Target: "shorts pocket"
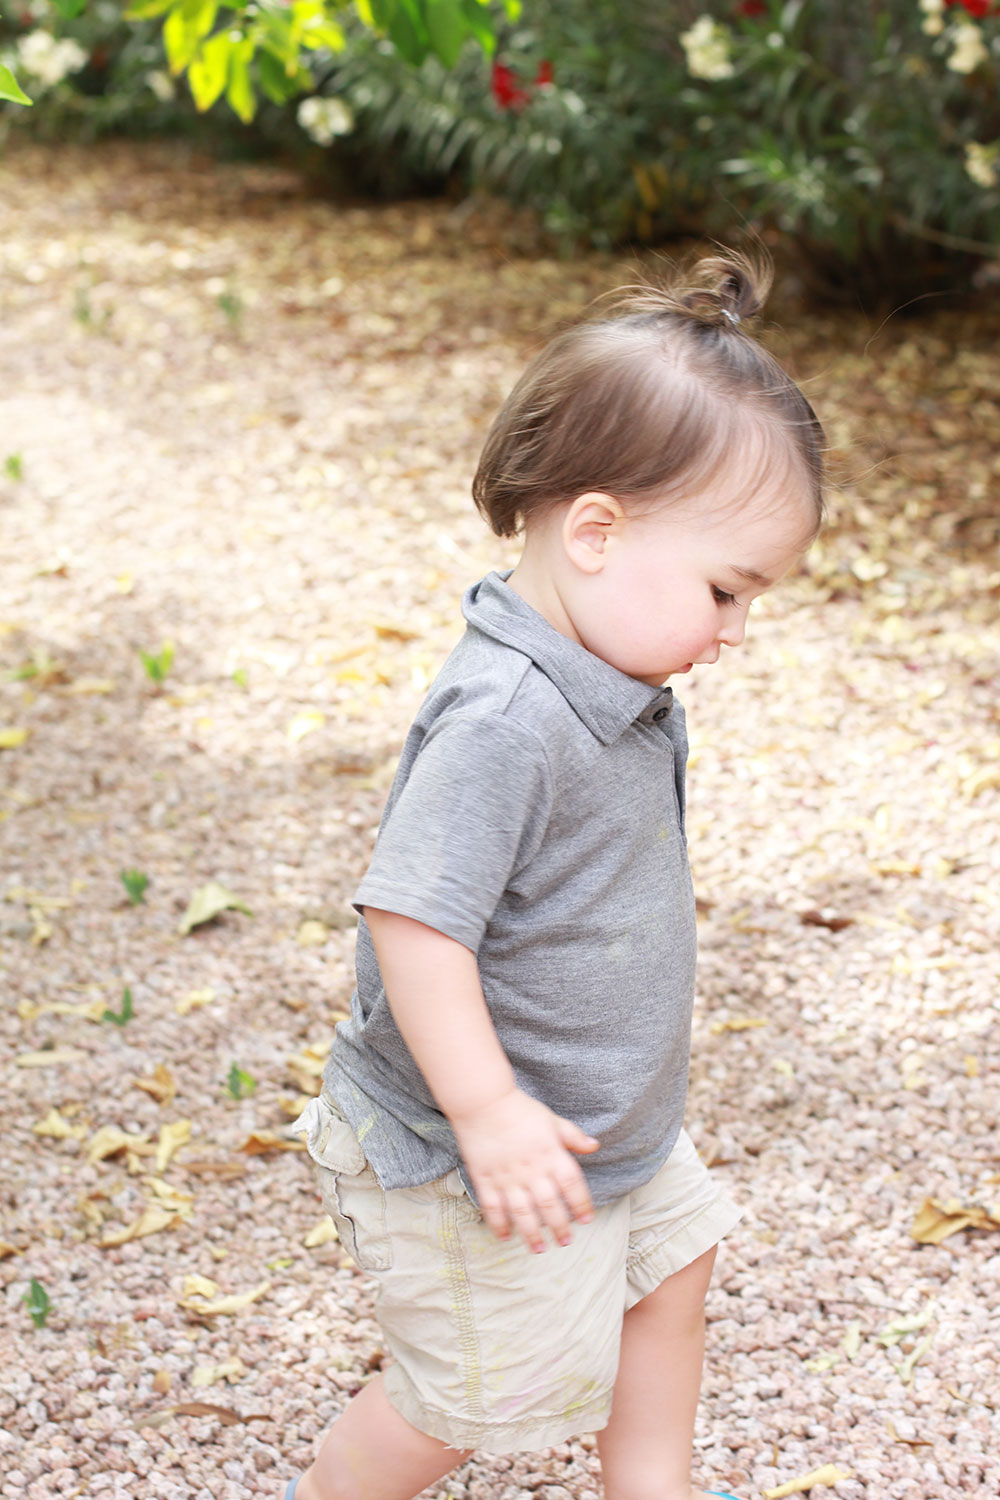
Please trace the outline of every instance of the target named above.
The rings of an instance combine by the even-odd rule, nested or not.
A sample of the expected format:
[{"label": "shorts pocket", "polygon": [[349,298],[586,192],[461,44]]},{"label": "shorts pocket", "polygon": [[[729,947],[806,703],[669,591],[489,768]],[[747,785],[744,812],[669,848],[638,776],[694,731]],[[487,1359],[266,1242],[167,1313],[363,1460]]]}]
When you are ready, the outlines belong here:
[{"label": "shorts pocket", "polygon": [[335,1224],[343,1247],[360,1268],[369,1271],[386,1271],[391,1265],[391,1248],[386,1225],[385,1194],[351,1127],[326,1097],[322,1095],[310,1102],[293,1127],[306,1132],[307,1148],[315,1166],[318,1186],[323,1205]]}]

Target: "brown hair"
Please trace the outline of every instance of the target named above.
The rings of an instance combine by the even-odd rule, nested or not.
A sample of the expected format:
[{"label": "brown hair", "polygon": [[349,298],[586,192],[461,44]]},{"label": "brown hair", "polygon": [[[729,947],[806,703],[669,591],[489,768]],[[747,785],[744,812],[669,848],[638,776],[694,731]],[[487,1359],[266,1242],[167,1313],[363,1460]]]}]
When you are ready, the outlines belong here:
[{"label": "brown hair", "polygon": [[[745,325],[762,307],[772,280],[770,264],[730,252],[700,260],[685,280],[670,287],[627,289],[617,294],[614,312],[579,324],[556,336],[529,366],[503,405],[487,438],[473,483],[474,501],[497,535],[513,536],[530,517],[591,490],[611,494],[624,503],[659,501],[705,483],[741,447],[760,453],[759,437],[783,439],[785,461],[797,465],[812,495],[818,528],[823,512],[823,430],[810,404],[776,359],[745,331]],[[764,479],[759,460],[751,493]],[[774,443],[767,441],[769,471]]]}]

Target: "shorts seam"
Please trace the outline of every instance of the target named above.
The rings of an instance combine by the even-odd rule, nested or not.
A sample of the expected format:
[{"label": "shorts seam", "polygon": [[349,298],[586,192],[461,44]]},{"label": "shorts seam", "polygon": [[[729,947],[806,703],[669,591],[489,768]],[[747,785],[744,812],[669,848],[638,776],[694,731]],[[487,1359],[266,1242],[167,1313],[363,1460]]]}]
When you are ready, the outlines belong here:
[{"label": "shorts seam", "polygon": [[479,1343],[476,1333],[471,1291],[459,1231],[458,1202],[453,1197],[441,1201],[441,1215],[440,1238],[445,1254],[461,1353],[464,1391],[471,1411],[480,1419],[484,1414]]}]

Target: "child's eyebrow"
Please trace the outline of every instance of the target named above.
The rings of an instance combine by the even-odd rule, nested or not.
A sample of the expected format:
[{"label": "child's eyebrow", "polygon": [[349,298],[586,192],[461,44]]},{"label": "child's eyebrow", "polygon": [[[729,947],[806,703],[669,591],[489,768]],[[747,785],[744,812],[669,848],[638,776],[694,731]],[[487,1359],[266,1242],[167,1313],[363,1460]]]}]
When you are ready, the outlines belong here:
[{"label": "child's eyebrow", "polygon": [[771,586],[773,582],[771,578],[752,569],[745,568],[735,565],[731,565],[731,572],[751,583],[767,587]]}]

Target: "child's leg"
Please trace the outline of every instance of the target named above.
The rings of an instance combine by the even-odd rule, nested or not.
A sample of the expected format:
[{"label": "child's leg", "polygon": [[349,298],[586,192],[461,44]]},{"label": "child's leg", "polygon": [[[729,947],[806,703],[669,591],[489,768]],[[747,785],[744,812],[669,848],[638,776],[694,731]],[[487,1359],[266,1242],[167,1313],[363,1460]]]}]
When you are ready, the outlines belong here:
[{"label": "child's leg", "polygon": [[315,1460],[298,1481],[294,1500],[409,1500],[427,1486],[443,1476],[470,1456],[416,1429],[398,1413],[385,1396],[382,1377],[378,1375],[353,1399],[325,1437]]},{"label": "child's leg", "polygon": [[699,1393],[704,1342],[704,1302],[716,1253],[715,1247],[669,1278],[625,1314],[610,1423],[597,1435],[607,1500],[686,1500],[709,1493],[691,1490],[690,1474],[694,1423]]}]

